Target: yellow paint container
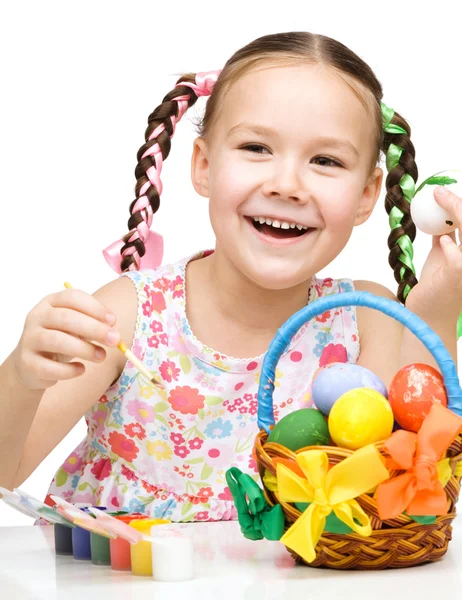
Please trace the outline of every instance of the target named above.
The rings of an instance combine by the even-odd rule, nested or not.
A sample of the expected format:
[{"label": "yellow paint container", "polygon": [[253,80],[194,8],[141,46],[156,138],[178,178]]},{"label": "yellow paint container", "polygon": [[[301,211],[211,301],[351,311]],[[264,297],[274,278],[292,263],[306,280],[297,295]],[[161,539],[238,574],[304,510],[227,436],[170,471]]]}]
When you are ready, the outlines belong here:
[{"label": "yellow paint container", "polygon": [[[152,576],[152,543],[149,541],[141,541],[136,544],[132,544],[130,548],[132,574],[136,575],[143,576]],[[129,525],[144,534],[150,536],[151,527],[156,525],[169,524],[170,520],[154,519],[138,519],[130,522]]]}]

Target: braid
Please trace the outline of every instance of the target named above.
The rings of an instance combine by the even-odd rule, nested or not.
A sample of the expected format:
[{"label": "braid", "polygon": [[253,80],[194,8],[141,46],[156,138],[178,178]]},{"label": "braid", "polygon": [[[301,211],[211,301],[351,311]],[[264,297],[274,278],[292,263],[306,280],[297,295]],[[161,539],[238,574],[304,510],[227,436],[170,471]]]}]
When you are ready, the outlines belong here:
[{"label": "braid", "polygon": [[163,245],[162,237],[157,233],[150,231],[153,215],[159,209],[162,184],[160,177],[163,162],[170,153],[171,139],[175,131],[176,124],[183,116],[187,109],[194,105],[200,96],[210,96],[221,71],[209,71],[195,74],[185,74],[178,79],[175,88],[163,98],[162,104],[157,107],[148,118],[148,126],[145,133],[145,142],[137,154],[138,163],[135,170],[136,182],[136,197],[129,206],[131,215],[128,221],[129,232],[123,238],[118,240],[103,250],[103,255],[110,266],[118,273],[130,270],[137,270],[145,267],[154,268],[160,264],[162,259]]},{"label": "braid", "polygon": [[391,232],[388,238],[389,256],[389,263],[394,272],[395,279],[398,284],[398,299],[404,304],[409,291],[417,284],[417,280],[413,263],[413,248],[412,244],[416,235],[416,229],[410,213],[410,203],[415,192],[415,186],[418,176],[418,170],[415,161],[415,151],[414,146],[410,139],[410,126],[400,115],[382,103],[383,123],[384,135],[382,149],[386,155],[386,163],[387,169],[385,207],[389,216]]},{"label": "braid", "polygon": [[142,145],[137,154],[138,163],[135,170],[136,182],[136,197],[130,205],[130,211],[131,215],[128,221],[129,233],[122,238],[124,243],[120,251],[122,256],[121,265],[121,271],[134,270],[138,269],[140,258],[144,256],[146,251],[144,242],[146,241],[153,215],[159,208],[162,189],[160,174],[163,162],[169,156],[171,145],[170,140],[174,133],[176,124],[182,117],[188,108],[194,105],[198,97],[192,88],[180,84],[184,82],[195,83],[195,75],[189,73],[178,80],[175,88],[165,96],[161,104],[148,116],[148,126],[145,133],[146,142]]}]

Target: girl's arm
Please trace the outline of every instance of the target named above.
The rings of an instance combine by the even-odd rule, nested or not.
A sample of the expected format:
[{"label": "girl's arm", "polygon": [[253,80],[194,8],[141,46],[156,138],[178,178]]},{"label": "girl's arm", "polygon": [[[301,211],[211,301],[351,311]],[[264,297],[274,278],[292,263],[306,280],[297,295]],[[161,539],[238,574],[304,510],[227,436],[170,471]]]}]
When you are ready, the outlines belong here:
[{"label": "girl's arm", "polygon": [[[0,463],[0,485],[9,489],[20,486],[73,427],[119,376],[127,360],[116,347],[106,347],[107,356],[102,363],[81,360],[85,367],[83,375],[58,382],[47,389],[31,389],[20,378],[17,371],[16,348],[0,367]],[[103,287],[94,294],[95,298],[116,315],[117,321],[115,326],[125,344],[130,347],[134,334],[137,311],[137,294],[132,282],[127,277],[122,277]]]},{"label": "girl's arm", "polygon": [[[357,314],[360,343],[360,356],[358,362],[378,375],[388,387],[397,371],[401,368],[412,363],[424,363],[439,369],[438,365],[431,354],[417,337],[400,323],[381,312],[363,307],[357,307]],[[457,315],[437,314],[435,310],[431,315],[419,314],[417,310],[407,307],[422,318],[433,331],[439,335],[457,365],[456,338]],[[359,291],[365,291],[397,301],[396,296],[384,286],[370,281],[355,281],[355,288]]]}]

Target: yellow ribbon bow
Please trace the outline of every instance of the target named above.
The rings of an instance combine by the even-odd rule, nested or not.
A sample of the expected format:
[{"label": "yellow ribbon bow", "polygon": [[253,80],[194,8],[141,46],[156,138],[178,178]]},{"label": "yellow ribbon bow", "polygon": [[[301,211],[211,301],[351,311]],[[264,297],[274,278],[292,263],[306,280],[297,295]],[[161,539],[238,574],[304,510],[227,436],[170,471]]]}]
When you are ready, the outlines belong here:
[{"label": "yellow ribbon bow", "polygon": [[337,517],[358,534],[366,537],[373,533],[369,518],[355,499],[389,478],[389,473],[380,454],[373,444],[360,449],[346,459],[329,470],[328,454],[319,450],[308,450],[297,455],[296,460],[306,478],[301,478],[283,464],[277,464],[277,495],[280,502],[301,503],[311,504],[279,540],[308,562],[312,562],[316,556],[315,548],[324,530],[327,516],[333,511]]}]

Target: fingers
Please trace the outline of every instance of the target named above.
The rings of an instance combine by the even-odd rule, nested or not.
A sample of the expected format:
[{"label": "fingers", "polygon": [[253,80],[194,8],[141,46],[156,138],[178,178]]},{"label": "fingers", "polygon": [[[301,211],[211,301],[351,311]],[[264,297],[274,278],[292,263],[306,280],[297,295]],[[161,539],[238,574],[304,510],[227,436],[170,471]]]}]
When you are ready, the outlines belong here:
[{"label": "fingers", "polygon": [[441,245],[441,241],[443,237],[448,237],[456,244],[457,244],[457,240],[455,231],[453,231],[447,234],[435,236],[432,237],[432,247],[440,247]]},{"label": "fingers", "polygon": [[77,357],[79,359],[88,361],[99,362],[103,361],[106,356],[106,351],[101,347],[82,339],[76,337],[55,329],[42,329],[34,340],[36,345],[31,349],[41,352],[45,352],[59,355],[58,359],[62,362],[67,362],[73,358]]},{"label": "fingers", "polygon": [[[32,310],[27,319],[34,324],[33,331],[37,334],[44,335],[43,330],[52,330],[66,333],[89,342],[96,342],[101,345],[116,346],[120,341],[120,334],[112,327],[116,321],[116,317],[100,302],[96,298],[78,290],[65,290],[49,296]],[[70,337],[61,339],[59,351],[54,347],[58,344],[54,340],[52,349],[48,347],[42,347],[43,350],[65,354],[69,356],[79,356],[72,353],[79,348],[86,355],[79,358],[87,358],[89,352],[94,352],[95,348],[91,351],[89,347],[84,345],[76,345],[76,340],[72,341]],[[50,340],[44,340],[46,344]]]},{"label": "fingers", "polygon": [[108,310],[102,303],[92,296],[78,289],[73,289],[69,290],[63,290],[49,296],[48,299],[50,305],[56,308],[68,308],[82,313],[111,326],[115,325],[116,319],[115,315]]},{"label": "fingers", "polygon": [[26,352],[21,360],[26,374],[33,374],[33,388],[38,389],[46,389],[54,385],[60,380],[69,380],[82,375],[85,371],[85,366],[80,362],[62,363],[58,362],[44,356],[31,352]]},{"label": "fingers", "polygon": [[58,381],[80,376],[85,370],[85,365],[77,361],[83,361],[100,363],[106,359],[106,350],[100,346],[116,346],[120,341],[120,335],[114,327],[117,318],[98,299],[79,290],[70,289],[53,294],[44,299],[28,314],[22,336],[18,346],[16,355],[17,371],[24,384],[32,389],[50,387]]},{"label": "fingers", "polygon": [[455,194],[445,186],[438,186],[435,190],[434,197],[437,202],[442,208],[450,213],[453,217],[458,226],[462,225],[462,199]]},{"label": "fingers", "polygon": [[73,336],[77,336],[89,341],[96,342],[103,345],[113,346],[120,342],[120,335],[114,330],[106,324],[92,317],[74,310],[65,308],[53,308],[43,315],[42,326],[45,329],[55,330],[67,333]]},{"label": "fingers", "polygon": [[460,249],[453,239],[449,235],[445,235],[440,237],[440,245],[444,255],[446,262],[447,267],[450,268],[453,273],[456,280],[459,281],[462,279],[462,253]]}]

